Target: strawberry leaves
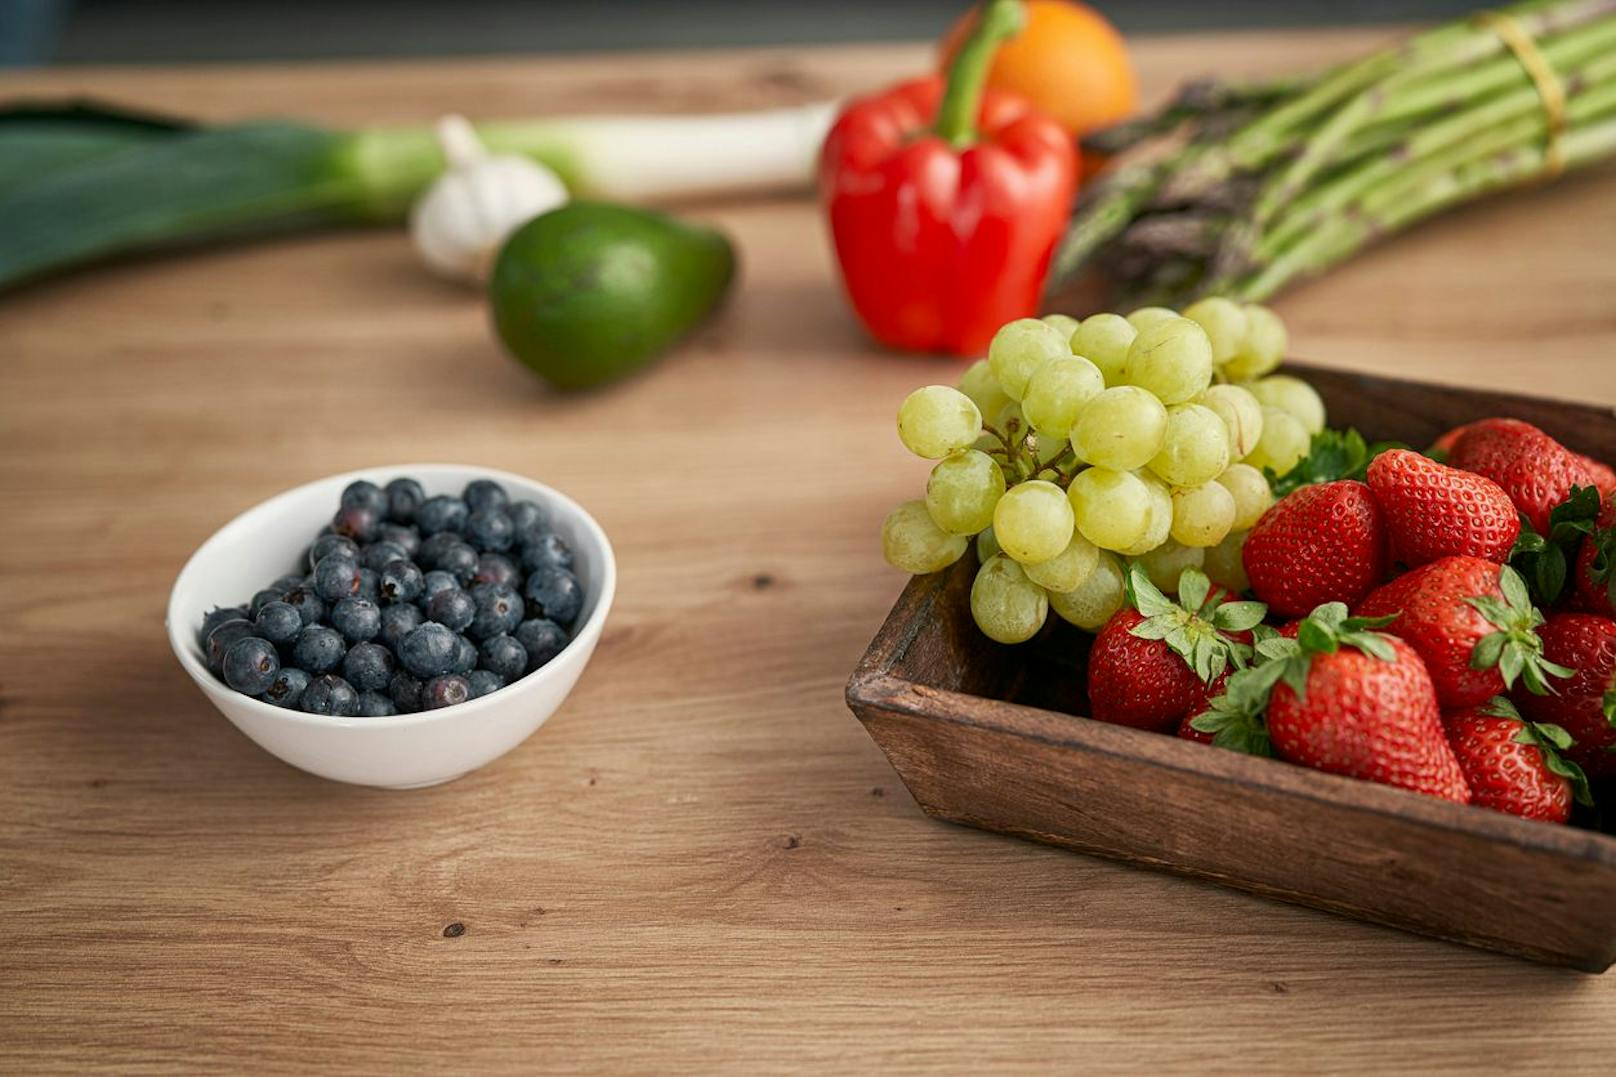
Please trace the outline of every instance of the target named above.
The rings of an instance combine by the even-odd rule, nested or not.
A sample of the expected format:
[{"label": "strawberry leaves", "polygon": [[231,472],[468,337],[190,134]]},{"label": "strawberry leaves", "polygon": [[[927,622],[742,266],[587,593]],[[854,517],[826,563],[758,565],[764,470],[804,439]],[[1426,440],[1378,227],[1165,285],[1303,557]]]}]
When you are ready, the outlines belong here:
[{"label": "strawberry leaves", "polygon": [[1553,694],[1554,690],[1546,677],[1570,678],[1576,671],[1545,659],[1536,628],[1546,620],[1534,605],[1526,583],[1517,571],[1507,565],[1501,567],[1499,583],[1503,596],[1485,595],[1468,597],[1464,601],[1477,610],[1498,630],[1481,638],[1472,649],[1470,668],[1477,670],[1496,668],[1507,687],[1513,687],[1517,680],[1522,680],[1530,692],[1539,695]]},{"label": "strawberry leaves", "polygon": [[[1527,584],[1530,595],[1540,605],[1551,605],[1559,599],[1565,587],[1569,565],[1575,557],[1577,546],[1585,536],[1593,535],[1601,506],[1599,491],[1593,487],[1573,486],[1567,499],[1551,510],[1547,535],[1537,533],[1523,514],[1521,532],[1509,556],[1509,562],[1519,570]],[[1595,578],[1602,580],[1608,575],[1611,557],[1616,555],[1616,527],[1609,530],[1608,541],[1597,548],[1606,556],[1602,567],[1597,556],[1594,568]]]},{"label": "strawberry leaves", "polygon": [[1270,693],[1282,670],[1280,663],[1268,663],[1241,670],[1230,677],[1222,694],[1211,701],[1208,710],[1190,720],[1191,727],[1201,732],[1213,734],[1213,742],[1215,746],[1253,755],[1270,756],[1274,754],[1264,718]]},{"label": "strawberry leaves", "polygon": [[1303,486],[1345,479],[1364,479],[1369,463],[1381,453],[1394,448],[1409,448],[1401,443],[1388,441],[1368,443],[1356,429],[1348,428],[1344,430],[1326,429],[1312,436],[1307,455],[1282,477],[1275,475],[1271,469],[1264,470],[1276,497],[1281,497]]},{"label": "strawberry leaves", "polygon": [[1506,697],[1495,697],[1480,708],[1481,713],[1520,722],[1522,727],[1512,738],[1516,743],[1539,747],[1547,770],[1569,781],[1577,803],[1592,807],[1593,801],[1586,774],[1578,764],[1560,754],[1574,746],[1575,740],[1564,728],[1556,724],[1532,722],[1524,719],[1515,706]]},{"label": "strawberry leaves", "polygon": [[1129,602],[1146,619],[1129,631],[1140,639],[1161,640],[1186,663],[1202,682],[1210,685],[1231,663],[1240,670],[1251,661],[1252,647],[1231,635],[1255,627],[1267,612],[1263,603],[1245,601],[1225,602],[1222,588],[1214,592],[1210,580],[1198,570],[1186,570],[1180,579],[1178,603],[1167,597],[1152,583],[1142,565],[1130,564],[1126,585]]}]

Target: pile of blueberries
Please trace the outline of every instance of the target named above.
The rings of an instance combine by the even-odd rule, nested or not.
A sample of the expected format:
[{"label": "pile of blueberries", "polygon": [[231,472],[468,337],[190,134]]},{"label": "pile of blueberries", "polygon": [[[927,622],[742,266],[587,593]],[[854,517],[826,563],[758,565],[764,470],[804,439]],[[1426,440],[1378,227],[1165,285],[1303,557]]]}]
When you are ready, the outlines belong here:
[{"label": "pile of blueberries", "polygon": [[484,478],[469,483],[460,496],[427,496],[417,480],[401,477],[383,487],[360,479],[344,489],[337,512],[306,552],[307,573],[284,576],[256,594],[246,607],[216,608],[204,617],[199,636],[210,669],[234,690],[280,707],[324,715],[377,717],[452,706],[493,692],[546,664],[566,646],[584,598],[567,544],[549,529],[546,511],[530,500],[511,501],[502,486]]}]

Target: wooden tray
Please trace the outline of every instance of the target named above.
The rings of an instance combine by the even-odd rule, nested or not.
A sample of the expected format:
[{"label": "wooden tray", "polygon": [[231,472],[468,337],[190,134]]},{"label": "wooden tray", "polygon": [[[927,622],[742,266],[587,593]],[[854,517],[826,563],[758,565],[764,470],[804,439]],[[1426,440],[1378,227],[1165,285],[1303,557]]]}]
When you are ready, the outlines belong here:
[{"label": "wooden tray", "polygon": [[[1590,827],[1554,826],[1079,717],[1086,709],[1083,676],[1089,637],[1054,618],[1038,639],[1015,649],[994,644],[975,630],[967,606],[975,561],[970,554],[947,571],[910,581],[846,688],[849,704],[927,814],[943,819],[1211,881],[1294,903],[1549,963],[1602,973],[1616,958],[1616,839]],[[1328,371],[1296,365],[1326,400],[1332,425],[1357,427],[1368,438],[1392,438],[1423,446],[1454,425],[1490,415],[1513,415],[1533,422],[1578,451],[1616,462],[1616,418],[1610,411],[1537,399]]]}]

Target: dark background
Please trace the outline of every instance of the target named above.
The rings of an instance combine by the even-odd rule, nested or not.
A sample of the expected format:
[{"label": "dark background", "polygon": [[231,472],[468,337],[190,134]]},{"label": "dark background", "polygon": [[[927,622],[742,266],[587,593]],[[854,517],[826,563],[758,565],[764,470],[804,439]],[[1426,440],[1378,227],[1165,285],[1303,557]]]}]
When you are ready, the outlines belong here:
[{"label": "dark background", "polygon": [[[0,64],[142,63],[384,56],[406,56],[933,39],[967,6],[960,0],[458,0],[0,0]],[[1232,0],[1220,3],[1186,0],[1095,0],[1095,4],[1126,33],[1179,32],[1223,28],[1346,24],[1385,21],[1430,21],[1479,7],[1475,0]]]}]

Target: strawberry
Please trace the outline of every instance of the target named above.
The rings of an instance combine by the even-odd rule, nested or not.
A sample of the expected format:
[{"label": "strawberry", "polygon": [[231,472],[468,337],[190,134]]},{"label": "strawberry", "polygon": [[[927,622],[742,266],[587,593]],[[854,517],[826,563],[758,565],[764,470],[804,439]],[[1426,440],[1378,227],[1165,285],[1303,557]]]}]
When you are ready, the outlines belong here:
[{"label": "strawberry", "polygon": [[1114,614],[1093,641],[1088,662],[1088,689],[1091,717],[1102,721],[1164,732],[1174,727],[1198,701],[1204,702],[1205,686],[1215,682],[1231,664],[1243,667],[1252,649],[1236,636],[1260,622],[1265,611],[1259,602],[1224,602],[1227,592],[1213,588],[1202,572],[1188,569],[1180,579],[1178,604],[1172,601],[1151,583],[1144,569],[1136,563],[1130,567],[1127,586],[1130,605]]},{"label": "strawberry", "polygon": [[1192,723],[1206,711],[1186,713],[1178,726],[1177,737],[1203,744],[1210,745],[1214,743],[1215,734],[1198,730]]},{"label": "strawberry", "polygon": [[1445,719],[1449,741],[1472,793],[1472,804],[1523,817],[1562,824],[1569,819],[1573,798],[1586,805],[1592,804],[1584,771],[1559,753],[1572,746],[1572,737],[1558,725],[1525,721],[1508,699],[1497,697],[1482,706],[1449,714]]},{"label": "strawberry", "polygon": [[1551,616],[1540,632],[1545,655],[1552,660],[1577,667],[1574,677],[1560,685],[1557,696],[1537,696],[1517,692],[1515,699],[1523,712],[1534,722],[1552,722],[1564,727],[1576,742],[1567,754],[1594,777],[1616,777],[1616,621],[1590,614],[1564,613]]},{"label": "strawberry", "polygon": [[1423,658],[1443,709],[1463,709],[1478,706],[1522,680],[1530,691],[1541,694],[1550,692],[1548,676],[1569,677],[1572,671],[1544,658],[1536,628],[1544,618],[1532,604],[1523,580],[1514,569],[1475,557],[1447,557],[1419,567],[1371,592],[1354,611],[1366,618],[1394,617],[1386,630],[1407,642]]},{"label": "strawberry", "polygon": [[1584,467],[1585,483],[1598,489],[1602,497],[1609,498],[1616,490],[1616,471],[1603,462],[1581,454],[1574,454]]},{"label": "strawberry", "polygon": [[1450,429],[1434,441],[1429,451],[1433,459],[1445,461],[1450,457],[1453,447],[1459,438],[1469,431],[1473,424],[1466,424],[1461,426]]},{"label": "strawberry", "polygon": [[1592,484],[1584,460],[1533,425],[1517,419],[1492,418],[1469,425],[1453,443],[1448,462],[1451,466],[1483,475],[1500,485],[1538,533],[1548,533],[1550,512],[1568,497],[1573,486]]},{"label": "strawberry", "polygon": [[1444,734],[1434,688],[1419,655],[1403,641],[1375,630],[1385,621],[1350,617],[1344,604],[1332,603],[1317,608],[1301,623],[1295,641],[1274,636],[1257,644],[1257,653],[1269,661],[1233,674],[1224,695],[1213,701],[1211,711],[1193,720],[1193,729],[1215,734],[1214,744],[1264,755],[1269,750],[1292,763],[1466,803],[1471,794]]},{"label": "strawberry", "polygon": [[1178,728],[1177,735],[1182,738],[1210,745],[1213,741],[1213,735],[1194,728],[1192,724],[1193,720],[1211,709],[1211,702],[1226,691],[1228,681],[1233,671],[1227,669],[1207,685],[1197,681],[1191,696],[1191,701]]},{"label": "strawberry", "polygon": [[1302,616],[1320,604],[1335,601],[1352,604],[1385,576],[1385,530],[1382,514],[1368,486],[1359,481],[1342,480],[1299,488],[1270,507],[1249,532],[1243,551],[1243,562],[1254,593],[1276,613],[1288,617]]},{"label": "strawberry", "polygon": [[1469,555],[1500,563],[1506,562],[1520,532],[1520,519],[1507,493],[1487,477],[1443,465],[1410,450],[1391,449],[1376,457],[1368,467],[1366,480],[1385,517],[1394,556],[1413,567],[1450,555]]},{"label": "strawberry", "polygon": [[1577,603],[1585,611],[1616,619],[1616,495],[1610,495],[1602,504],[1593,529],[1581,542],[1573,572]]}]

